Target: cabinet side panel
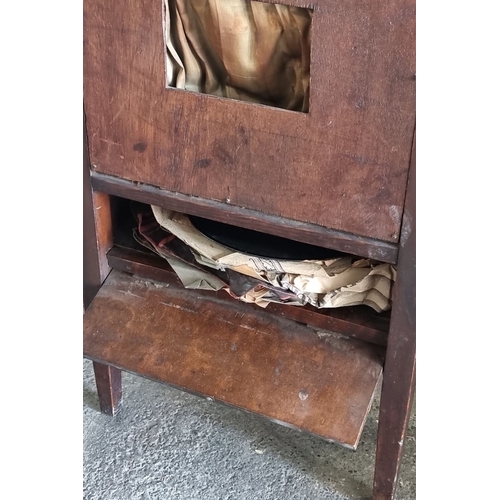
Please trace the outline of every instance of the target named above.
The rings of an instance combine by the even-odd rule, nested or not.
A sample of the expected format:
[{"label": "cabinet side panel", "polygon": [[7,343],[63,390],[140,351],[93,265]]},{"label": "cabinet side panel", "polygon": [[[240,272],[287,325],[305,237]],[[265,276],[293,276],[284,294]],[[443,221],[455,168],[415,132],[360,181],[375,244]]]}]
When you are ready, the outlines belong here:
[{"label": "cabinet side panel", "polygon": [[90,167],[86,129],[84,119],[83,130],[83,300],[84,308],[87,308],[110,270],[106,258],[106,253],[112,245],[111,216],[109,195],[92,191],[90,176]]}]

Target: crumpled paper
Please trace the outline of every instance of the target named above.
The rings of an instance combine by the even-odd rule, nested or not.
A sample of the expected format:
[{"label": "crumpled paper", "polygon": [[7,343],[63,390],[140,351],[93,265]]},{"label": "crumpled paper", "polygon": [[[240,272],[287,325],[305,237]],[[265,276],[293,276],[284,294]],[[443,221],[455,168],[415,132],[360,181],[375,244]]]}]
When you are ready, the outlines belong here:
[{"label": "crumpled paper", "polygon": [[396,269],[391,265],[349,255],[328,260],[316,261],[307,260],[293,261],[263,258],[238,252],[221,245],[207,237],[194,226],[187,215],[158,207],[151,206],[154,218],[160,227],[183,242],[190,251],[191,264],[204,273],[213,272],[226,285],[216,284],[196,273],[188,274],[184,268],[172,266],[184,283],[189,281],[188,286],[201,287],[202,282],[214,289],[224,288],[231,293],[227,273],[229,271],[246,277],[251,287],[238,299],[248,302],[252,302],[264,307],[271,302],[287,303],[297,305],[310,304],[318,308],[331,308],[364,304],[369,306],[379,312],[390,309],[392,304],[392,288],[396,278]]}]

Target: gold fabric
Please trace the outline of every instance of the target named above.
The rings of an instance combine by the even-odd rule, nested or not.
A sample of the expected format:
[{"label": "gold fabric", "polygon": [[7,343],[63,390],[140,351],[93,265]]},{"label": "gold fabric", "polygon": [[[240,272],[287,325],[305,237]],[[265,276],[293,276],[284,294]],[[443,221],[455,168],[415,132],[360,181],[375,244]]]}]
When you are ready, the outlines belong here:
[{"label": "gold fabric", "polygon": [[172,87],[229,98],[265,104],[291,110],[307,112],[309,104],[310,35],[311,11],[307,9],[247,0],[164,0],[167,71],[167,84]]}]

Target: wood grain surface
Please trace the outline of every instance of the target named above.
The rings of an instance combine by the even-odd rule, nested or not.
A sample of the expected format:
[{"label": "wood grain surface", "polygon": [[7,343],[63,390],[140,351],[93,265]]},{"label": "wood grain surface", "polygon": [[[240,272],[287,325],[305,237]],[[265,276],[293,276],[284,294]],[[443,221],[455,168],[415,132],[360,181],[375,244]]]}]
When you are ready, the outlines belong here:
[{"label": "wood grain surface", "polygon": [[351,448],[356,448],[382,369],[381,349],[361,341],[319,337],[311,330],[289,321],[212,298],[198,296],[196,292],[170,286],[162,286],[113,270],[84,315],[84,355],[94,361],[128,371],[271,418],[275,421],[333,440]]},{"label": "wood grain surface", "polygon": [[122,380],[121,371],[115,367],[95,362],[94,361],[93,366],[95,379],[99,402],[100,410],[103,413],[109,416],[115,416],[121,403],[122,389]]},{"label": "wood grain surface", "polygon": [[107,251],[112,247],[112,221],[109,196],[105,193],[94,191],[91,184],[90,173],[90,166],[86,126],[84,118],[83,126],[83,236],[83,306],[87,308],[110,270],[106,256]]},{"label": "wood grain surface", "polygon": [[374,500],[391,500],[394,496],[397,486],[398,473],[403,453],[405,438],[414,396],[416,369],[416,142],[414,142],[412,160],[404,212],[400,254],[398,261],[398,278],[395,285],[393,307],[387,348],[381,397],[374,482]]},{"label": "wood grain surface", "polygon": [[239,207],[232,206],[219,202],[168,191],[149,185],[141,184],[92,171],[91,179],[94,190],[132,200],[160,206],[169,209],[259,231],[264,233],[273,234],[290,239],[337,250],[342,252],[395,264],[397,260],[398,248],[397,244],[374,239],[323,227],[315,224],[299,222]]},{"label": "wood grain surface", "polygon": [[284,3],[313,9],[312,22],[310,112],[306,114],[210,96],[166,87],[162,24],[162,2],[146,0],[111,2],[107,0],[84,1],[84,96],[87,118],[91,164],[96,171],[190,195],[297,221],[311,223],[358,235],[397,243],[399,239],[415,118],[415,0],[317,0],[309,4],[302,0],[288,0]]}]

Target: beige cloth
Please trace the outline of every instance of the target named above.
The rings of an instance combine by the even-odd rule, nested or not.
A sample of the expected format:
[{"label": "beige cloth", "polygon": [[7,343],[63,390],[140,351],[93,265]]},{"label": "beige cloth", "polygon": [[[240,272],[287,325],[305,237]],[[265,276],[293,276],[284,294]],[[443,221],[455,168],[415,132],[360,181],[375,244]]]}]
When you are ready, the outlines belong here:
[{"label": "beige cloth", "polygon": [[245,0],[164,0],[164,11],[167,69],[167,82],[169,86],[218,96],[270,105],[291,110],[307,112],[309,105],[310,39],[311,11],[303,8]]}]

